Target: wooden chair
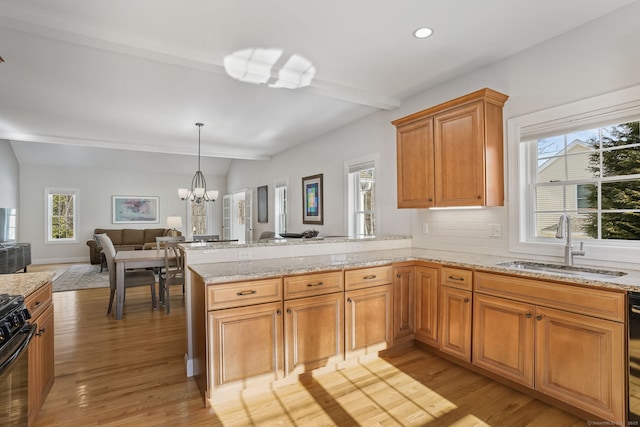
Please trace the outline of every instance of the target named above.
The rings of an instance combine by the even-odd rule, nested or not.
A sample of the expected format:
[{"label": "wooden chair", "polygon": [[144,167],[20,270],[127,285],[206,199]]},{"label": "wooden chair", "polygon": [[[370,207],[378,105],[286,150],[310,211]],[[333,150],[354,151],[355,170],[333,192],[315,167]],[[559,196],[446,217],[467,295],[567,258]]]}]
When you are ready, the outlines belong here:
[{"label": "wooden chair", "polygon": [[[152,309],[157,311],[157,305],[155,287],[156,279],[152,271],[148,270],[130,270],[124,272],[125,297],[127,288],[139,286],[150,286],[152,301]],[[107,314],[110,314],[116,289],[116,271],[114,257],[115,259],[116,251],[111,240],[107,234],[97,234],[96,237],[102,248],[105,255],[109,273],[110,291],[110,296]]]},{"label": "wooden chair", "polygon": [[168,315],[170,312],[170,287],[173,285],[182,285],[184,294],[185,279],[184,268],[184,251],[178,246],[179,242],[175,241],[168,241],[164,243],[165,265],[163,271],[161,272],[159,281],[160,285],[161,300],[164,304],[165,310]]},{"label": "wooden chair", "polygon": [[156,237],[156,249],[160,250],[164,248],[164,243],[167,242],[184,242],[185,240],[185,236],[164,236],[160,237]]}]

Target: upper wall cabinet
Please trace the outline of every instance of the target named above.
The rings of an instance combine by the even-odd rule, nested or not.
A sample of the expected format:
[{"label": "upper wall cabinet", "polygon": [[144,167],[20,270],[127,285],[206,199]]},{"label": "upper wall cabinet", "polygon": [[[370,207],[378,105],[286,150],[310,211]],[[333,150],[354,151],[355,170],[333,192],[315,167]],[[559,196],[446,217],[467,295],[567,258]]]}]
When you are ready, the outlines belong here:
[{"label": "upper wall cabinet", "polygon": [[486,88],[396,120],[391,123],[397,127],[397,195],[399,208],[416,208],[470,206],[502,206],[504,202],[503,159],[503,127],[502,108],[509,96]]}]

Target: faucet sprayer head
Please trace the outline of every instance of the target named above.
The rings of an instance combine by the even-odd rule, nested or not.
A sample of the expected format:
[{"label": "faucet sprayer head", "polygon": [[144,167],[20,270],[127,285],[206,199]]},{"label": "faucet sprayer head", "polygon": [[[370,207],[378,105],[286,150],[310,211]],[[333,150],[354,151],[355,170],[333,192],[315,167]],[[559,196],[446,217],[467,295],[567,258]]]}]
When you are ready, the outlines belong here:
[{"label": "faucet sprayer head", "polygon": [[567,216],[563,214],[563,215],[560,216],[557,226],[556,234],[555,237],[559,239],[561,239],[565,238],[566,221],[567,217]]}]

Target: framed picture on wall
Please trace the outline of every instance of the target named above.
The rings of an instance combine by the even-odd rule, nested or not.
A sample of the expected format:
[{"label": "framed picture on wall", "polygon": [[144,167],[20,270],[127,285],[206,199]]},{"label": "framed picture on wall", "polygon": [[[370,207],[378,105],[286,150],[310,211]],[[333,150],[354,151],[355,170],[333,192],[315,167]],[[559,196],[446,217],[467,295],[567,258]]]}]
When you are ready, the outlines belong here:
[{"label": "framed picture on wall", "polygon": [[268,186],[265,185],[257,188],[258,204],[258,223],[268,223]]},{"label": "framed picture on wall", "polygon": [[159,223],[159,197],[123,196],[112,196],[112,224],[155,223]]},{"label": "framed picture on wall", "polygon": [[319,174],[302,178],[303,204],[303,224],[310,224],[323,225],[323,174]]}]

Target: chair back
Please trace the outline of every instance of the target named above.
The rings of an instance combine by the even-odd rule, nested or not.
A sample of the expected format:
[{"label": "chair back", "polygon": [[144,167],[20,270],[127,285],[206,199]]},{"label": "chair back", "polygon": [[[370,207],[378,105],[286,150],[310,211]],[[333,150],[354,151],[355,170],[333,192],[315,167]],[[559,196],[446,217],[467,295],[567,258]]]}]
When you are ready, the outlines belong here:
[{"label": "chair back", "polygon": [[110,289],[116,289],[116,278],[115,263],[114,259],[116,254],[116,251],[112,241],[107,234],[96,234],[95,237],[97,241],[102,248],[105,255],[109,275]]},{"label": "chair back", "polygon": [[180,283],[184,281],[184,250],[178,246],[179,242],[177,241],[167,241],[164,243],[165,265],[165,269],[166,279],[169,285]]},{"label": "chair back", "polygon": [[164,247],[166,242],[184,242],[185,240],[185,236],[163,236],[161,237],[156,237],[156,249],[160,250]]},{"label": "chair back", "polygon": [[263,231],[260,236],[259,239],[259,241],[263,241],[275,238],[275,232],[271,231]]}]

